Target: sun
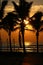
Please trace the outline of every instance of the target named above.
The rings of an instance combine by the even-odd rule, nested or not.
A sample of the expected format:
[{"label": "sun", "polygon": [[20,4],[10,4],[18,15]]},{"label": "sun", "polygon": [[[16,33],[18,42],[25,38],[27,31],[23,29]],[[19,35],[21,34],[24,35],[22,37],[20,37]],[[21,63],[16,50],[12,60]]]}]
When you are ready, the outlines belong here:
[{"label": "sun", "polygon": [[25,25],[26,23],[26,28],[29,29],[31,29],[32,31],[33,27],[29,24],[29,21],[28,20],[24,20]]},{"label": "sun", "polygon": [[32,42],[25,42],[25,46],[29,46],[31,43]]},{"label": "sun", "polygon": [[28,20],[24,20],[24,23],[27,24],[30,22]]}]

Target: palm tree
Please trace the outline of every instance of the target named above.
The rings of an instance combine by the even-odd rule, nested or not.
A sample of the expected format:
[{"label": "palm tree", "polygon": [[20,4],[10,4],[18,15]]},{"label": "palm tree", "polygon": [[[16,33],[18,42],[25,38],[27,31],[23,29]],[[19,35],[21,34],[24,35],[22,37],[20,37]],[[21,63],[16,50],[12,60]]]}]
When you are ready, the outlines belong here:
[{"label": "palm tree", "polygon": [[43,13],[39,11],[35,13],[30,19],[30,23],[36,31],[36,35],[37,43],[37,52],[39,52],[38,49],[38,42],[39,32],[43,30],[41,27],[43,25],[43,21],[41,21],[41,17],[43,16]]},{"label": "palm tree", "polygon": [[[1,23],[4,13],[4,9],[7,4],[8,0],[4,1],[6,0],[3,0],[2,4],[0,8],[0,31],[2,28],[2,21]],[[1,38],[1,32],[0,35],[0,42],[2,45]]]},{"label": "palm tree", "polygon": [[[1,30],[0,32],[0,52],[1,50],[2,43],[1,38]],[[0,23],[0,31],[2,27],[1,25],[1,21]]]},{"label": "palm tree", "polygon": [[24,31],[25,33],[24,29],[25,29],[24,19],[26,19],[26,17],[30,14],[28,14],[30,11],[30,7],[31,9],[32,2],[29,3],[24,0],[19,0],[19,5],[18,5],[14,2],[12,2],[14,6],[14,8],[18,14],[18,17],[21,18],[20,27],[20,29],[22,36],[23,47],[23,51],[26,52],[25,48],[24,39]]},{"label": "palm tree", "polygon": [[13,31],[17,29],[16,27],[14,30],[14,26],[16,26],[17,22],[16,22],[18,18],[16,14],[13,14],[13,12],[9,12],[7,16],[2,20],[3,27],[7,32],[9,29],[9,35],[8,33],[9,37],[10,49],[11,53],[12,52],[11,41],[11,31]]}]

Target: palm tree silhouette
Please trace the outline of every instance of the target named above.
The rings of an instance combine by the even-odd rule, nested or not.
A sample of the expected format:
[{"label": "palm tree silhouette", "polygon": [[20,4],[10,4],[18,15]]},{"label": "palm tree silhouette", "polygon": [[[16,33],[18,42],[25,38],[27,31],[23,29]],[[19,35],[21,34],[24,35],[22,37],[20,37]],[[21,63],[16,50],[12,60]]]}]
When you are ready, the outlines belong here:
[{"label": "palm tree silhouette", "polygon": [[[1,31],[0,32],[0,52],[2,47],[1,35]],[[0,30],[2,29],[1,22],[0,23]]]},{"label": "palm tree silhouette", "polygon": [[43,25],[43,21],[41,21],[41,17],[43,16],[43,13],[39,11],[35,13],[30,19],[30,23],[36,31],[36,35],[37,43],[37,52],[39,52],[38,49],[38,42],[39,32],[43,30],[43,28],[40,27]]},{"label": "palm tree silhouette", "polygon": [[13,31],[17,29],[16,27],[14,30],[14,26],[16,26],[17,22],[16,22],[18,18],[17,15],[12,12],[9,12],[7,16],[3,19],[2,20],[2,24],[4,29],[8,32],[9,30],[9,35],[8,33],[9,37],[10,49],[11,53],[12,52],[11,41],[11,31]]},{"label": "palm tree silhouette", "polygon": [[[6,0],[3,0],[2,4],[0,8],[0,31],[2,28],[2,21],[1,23],[4,13],[4,9],[8,2],[8,0],[4,1]],[[0,42],[2,45],[1,38],[1,31],[0,34]]]},{"label": "palm tree silhouette", "polygon": [[30,15],[28,14],[30,10],[31,6],[33,2],[31,2],[29,3],[24,0],[19,0],[19,5],[17,5],[13,0],[12,2],[14,6],[14,8],[18,14],[18,17],[21,18],[20,29],[22,36],[23,47],[23,51],[26,52],[25,48],[24,39],[24,34],[25,30],[24,32],[25,28],[24,19],[26,19],[27,15],[28,16]]}]

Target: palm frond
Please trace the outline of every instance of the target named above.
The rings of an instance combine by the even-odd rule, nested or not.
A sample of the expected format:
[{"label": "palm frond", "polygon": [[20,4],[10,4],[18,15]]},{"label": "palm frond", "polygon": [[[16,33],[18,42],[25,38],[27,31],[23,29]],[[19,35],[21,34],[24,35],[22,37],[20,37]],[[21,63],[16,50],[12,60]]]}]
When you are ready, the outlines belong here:
[{"label": "palm frond", "polygon": [[41,25],[43,25],[43,19],[41,22]]},{"label": "palm frond", "polygon": [[35,30],[27,29],[24,30],[35,32]]},{"label": "palm frond", "polygon": [[35,17],[35,18],[39,17],[39,19],[42,15],[43,17],[43,13],[39,11],[37,11],[31,18]]},{"label": "palm frond", "polygon": [[3,0],[0,12],[0,19],[2,19],[4,12],[3,14],[4,10],[4,9],[8,2],[9,1],[5,0],[7,1]]},{"label": "palm frond", "polygon": [[17,3],[13,2],[12,3],[14,4],[17,14],[18,12],[19,17],[24,19],[27,15],[28,17],[28,13],[30,9],[33,2],[31,2],[29,3],[24,0],[19,0],[19,6],[15,4]]},{"label": "palm frond", "polygon": [[5,26],[1,27],[7,32],[8,32],[8,28]]},{"label": "palm frond", "polygon": [[2,22],[0,22],[0,30],[2,27]]},{"label": "palm frond", "polygon": [[20,28],[18,27],[14,28],[13,27],[11,31],[15,31]]},{"label": "palm frond", "polygon": [[42,24],[41,23],[42,12],[36,12],[30,19],[30,23],[33,27],[34,28],[37,30],[38,28],[39,30]]},{"label": "palm frond", "polygon": [[8,2],[8,0],[4,1],[6,0],[3,0],[1,8],[2,11],[4,9]]},{"label": "palm frond", "polygon": [[43,31],[43,27],[42,29],[41,27],[40,32]]},{"label": "palm frond", "polygon": [[16,9],[17,12],[19,9],[19,7],[13,0],[12,2],[14,6],[14,11]]},{"label": "palm frond", "polygon": [[13,26],[17,24],[17,22],[18,18],[16,14],[14,14],[12,12],[8,13],[8,14],[2,21],[4,25]]}]

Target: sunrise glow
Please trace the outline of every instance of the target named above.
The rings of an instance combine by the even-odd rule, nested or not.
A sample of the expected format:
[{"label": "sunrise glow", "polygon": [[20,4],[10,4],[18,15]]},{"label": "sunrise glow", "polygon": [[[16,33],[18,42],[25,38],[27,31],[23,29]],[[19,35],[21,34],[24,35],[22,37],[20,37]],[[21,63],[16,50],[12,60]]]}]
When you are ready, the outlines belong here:
[{"label": "sunrise glow", "polygon": [[[30,17],[34,15],[34,13],[38,11],[39,10],[43,11],[43,5],[34,5],[36,6],[32,6],[30,12]],[[5,17],[7,13],[10,12],[14,11],[14,6],[12,5],[7,5],[4,10],[4,15]],[[33,29],[31,25],[27,25],[29,22],[28,20],[24,20],[25,25],[26,24],[26,28],[29,29],[33,30],[31,29]],[[6,36],[5,32],[3,35],[5,34],[5,36]],[[43,38],[41,41],[43,42]],[[43,21],[43,16],[42,19]],[[40,10],[40,8],[41,8],[41,9]],[[20,20],[21,20],[21,19],[20,18]],[[2,30],[2,32],[3,32],[3,31]],[[27,36],[27,33],[26,34]],[[30,33],[29,34],[30,36]],[[16,35],[16,34],[15,33],[15,35]],[[43,34],[42,33],[42,35],[43,35]],[[17,36],[16,37],[17,39]],[[42,36],[41,35],[41,37],[42,37]],[[3,39],[4,39],[4,38],[3,37]],[[17,41],[17,40],[16,39],[16,41]]]},{"label": "sunrise glow", "polygon": [[25,21],[24,19],[24,23],[27,24],[30,22],[26,20]]},{"label": "sunrise glow", "polygon": [[[8,0],[8,2],[7,5],[5,6],[4,11],[2,14],[3,14],[3,20],[2,19],[0,21],[1,22],[3,23],[2,21],[4,20],[6,24],[7,23],[7,25],[4,27],[4,25],[3,25],[3,28],[1,28],[1,26],[0,26],[0,42],[2,42],[2,47],[6,46],[6,47],[10,46],[10,44],[9,43],[11,42],[11,45],[14,46],[15,45],[15,46],[20,46],[20,44],[19,43],[22,43],[23,44],[24,41],[25,46],[29,46],[33,44],[33,45],[38,45],[36,44],[37,43],[37,39],[36,39],[36,30],[32,27],[32,25],[30,25],[30,21],[32,20],[30,19],[38,11],[40,11],[43,12],[43,4],[41,4],[39,5],[39,2],[36,3],[34,1],[36,1],[36,0],[33,0],[33,4],[32,4],[32,7],[30,9],[29,13],[28,13],[29,15],[28,16],[23,16],[26,17],[23,21],[22,20],[23,17],[21,18],[21,15],[20,14],[21,13],[21,14],[24,13],[23,15],[26,14],[27,15],[27,10],[26,13],[25,12],[24,8],[22,9],[22,7],[19,9],[19,7],[18,7],[18,10],[20,13],[17,12],[15,7],[14,4],[12,3],[12,1],[15,1],[16,4],[19,5],[19,2],[18,2],[19,0]],[[39,44],[43,44],[43,32],[39,32],[39,39],[38,39]],[[8,14],[9,12],[13,12],[13,14],[17,14],[18,15],[17,17],[18,17],[19,20],[16,21],[16,22],[15,21],[16,16],[15,17],[11,15],[11,17],[9,16],[9,14]],[[11,25],[9,25],[9,27],[8,27],[8,31],[6,31],[7,28],[6,26],[10,23],[11,23]],[[17,22],[18,24],[16,26],[14,25],[14,26],[12,26],[13,24]],[[11,31],[12,30],[12,27],[16,30]],[[35,20],[35,17],[32,18],[33,20]],[[28,2],[32,0],[27,0]],[[40,19],[43,20],[43,17]],[[12,24],[11,22],[13,22],[14,21],[14,23]],[[40,27],[43,28],[43,25]],[[23,1],[23,0],[20,0],[20,1]],[[6,15],[8,15],[7,18]],[[4,0],[2,0],[3,2]],[[8,21],[8,23],[6,21]],[[11,30],[10,30],[11,27]],[[27,7],[27,5],[26,6]],[[20,10],[22,10],[20,11]],[[21,12],[23,12],[21,13]],[[10,21],[12,21],[10,22]],[[6,27],[6,29],[5,28]],[[35,30],[33,31],[33,30]],[[21,32],[19,33],[19,32]],[[23,38],[24,37],[24,39]],[[35,3],[35,4],[34,3]],[[38,4],[37,3],[38,3]],[[2,5],[1,5],[2,6]],[[25,8],[26,9],[26,8]],[[6,18],[5,18],[6,17]],[[14,17],[14,18],[13,18]],[[4,19],[5,19],[5,20]],[[33,21],[32,21],[33,22]],[[22,23],[23,23],[23,24]],[[23,26],[22,26],[23,25]],[[11,26],[12,26],[12,27]],[[34,31],[35,31],[35,32]],[[1,47],[1,46],[0,47]]]},{"label": "sunrise glow", "polygon": [[31,29],[32,30],[33,29],[31,25],[27,25],[26,27],[27,29]]},{"label": "sunrise glow", "polygon": [[25,42],[25,46],[28,46],[32,43],[29,42]]}]

